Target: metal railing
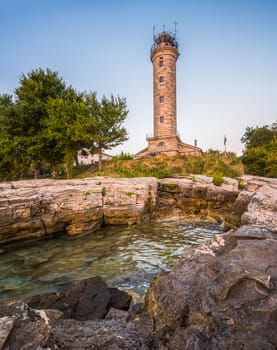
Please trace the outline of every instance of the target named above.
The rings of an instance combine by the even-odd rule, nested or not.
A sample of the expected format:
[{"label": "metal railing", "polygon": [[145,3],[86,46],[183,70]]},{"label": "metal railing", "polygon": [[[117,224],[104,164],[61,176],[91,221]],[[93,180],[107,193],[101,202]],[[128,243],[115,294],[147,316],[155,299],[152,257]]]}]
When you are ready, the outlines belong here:
[{"label": "metal railing", "polygon": [[154,36],[154,42],[151,47],[151,52],[157,48],[160,44],[166,45],[177,48],[178,50],[178,43],[175,35],[170,32],[165,31],[163,32],[158,34]]},{"label": "metal railing", "polygon": [[[175,135],[160,135],[158,137],[170,137],[172,136],[172,137],[176,136],[180,138],[181,138],[179,131],[177,131]],[[151,132],[152,133],[146,133],[146,139],[148,139],[157,137],[158,136],[153,135],[155,134]]]}]

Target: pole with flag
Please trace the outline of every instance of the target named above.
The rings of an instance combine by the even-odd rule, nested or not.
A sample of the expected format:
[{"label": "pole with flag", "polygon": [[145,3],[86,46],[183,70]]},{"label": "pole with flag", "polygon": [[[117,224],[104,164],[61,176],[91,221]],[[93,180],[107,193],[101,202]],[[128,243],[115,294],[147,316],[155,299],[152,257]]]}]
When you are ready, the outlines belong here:
[{"label": "pole with flag", "polygon": [[227,139],[225,134],[224,137],[224,153],[226,157],[226,147]]}]

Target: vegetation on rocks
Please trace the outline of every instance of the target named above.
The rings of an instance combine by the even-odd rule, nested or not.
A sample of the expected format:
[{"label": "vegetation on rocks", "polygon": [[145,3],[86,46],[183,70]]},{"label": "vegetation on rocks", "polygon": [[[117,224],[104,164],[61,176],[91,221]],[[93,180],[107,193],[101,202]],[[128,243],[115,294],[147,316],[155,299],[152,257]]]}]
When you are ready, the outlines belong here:
[{"label": "vegetation on rocks", "polygon": [[225,154],[218,151],[210,150],[208,152],[204,152],[201,156],[195,155],[181,155],[171,156],[161,155],[149,158],[141,159],[121,159],[125,157],[115,157],[113,160],[104,162],[103,167],[101,172],[98,171],[97,165],[91,165],[84,171],[76,172],[75,177],[81,177],[95,176],[97,175],[117,177],[155,177],[159,178],[172,177],[182,177],[187,176],[190,174],[202,174],[215,177],[219,179],[225,176],[235,178],[243,174],[243,166],[239,158],[232,152]]}]

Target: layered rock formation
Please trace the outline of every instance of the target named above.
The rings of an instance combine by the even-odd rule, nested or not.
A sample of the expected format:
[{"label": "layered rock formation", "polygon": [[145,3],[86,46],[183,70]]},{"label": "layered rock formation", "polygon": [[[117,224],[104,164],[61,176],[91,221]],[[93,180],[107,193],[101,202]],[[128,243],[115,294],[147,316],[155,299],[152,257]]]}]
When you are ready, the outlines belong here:
[{"label": "layered rock formation", "polygon": [[236,209],[234,205],[237,199],[239,192],[237,180],[226,178],[221,186],[215,186],[213,183],[213,178],[200,175],[196,175],[189,179],[164,179],[159,181],[158,186],[157,204],[153,214],[154,217],[165,218],[176,218],[189,221],[199,221],[203,220],[221,223],[227,228],[231,227],[238,226],[240,221],[241,211]]},{"label": "layered rock formation", "polygon": [[65,231],[72,235],[85,232],[90,232],[98,228],[103,224],[131,224],[139,221],[155,206],[156,196],[157,180],[153,178],[133,179],[92,178],[94,179],[62,180],[39,180],[21,181],[6,183],[0,183],[0,242],[4,242],[32,237],[36,237],[57,232]]},{"label": "layered rock formation", "polygon": [[147,219],[169,219],[176,218],[186,220],[207,220],[221,223],[226,228],[236,227],[243,223],[253,223],[264,225],[272,230],[277,230],[277,220],[276,216],[277,206],[277,180],[246,176],[242,178],[244,189],[239,189],[237,180],[225,178],[224,183],[220,186],[215,186],[212,182],[212,178],[200,175],[196,175],[190,178],[158,180],[154,178],[117,179],[111,178],[95,178],[72,180],[35,180],[0,183],[0,243],[32,237],[36,237],[62,231],[75,234],[97,230],[103,224],[132,224]]},{"label": "layered rock formation", "polygon": [[153,346],[157,349],[187,349],[216,350],[257,349],[272,350],[277,348],[277,235],[265,228],[253,225],[246,225],[222,235],[216,236],[211,240],[197,247],[185,250],[181,258],[170,273],[162,273],[153,283],[147,293],[145,300],[145,310],[149,312],[153,318],[154,326]]}]

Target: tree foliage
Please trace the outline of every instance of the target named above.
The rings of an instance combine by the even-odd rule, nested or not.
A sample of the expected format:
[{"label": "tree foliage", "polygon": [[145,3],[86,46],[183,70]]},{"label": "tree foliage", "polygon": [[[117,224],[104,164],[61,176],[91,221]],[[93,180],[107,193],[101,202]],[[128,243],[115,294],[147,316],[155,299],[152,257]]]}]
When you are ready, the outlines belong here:
[{"label": "tree foliage", "polygon": [[122,143],[128,139],[126,129],[122,125],[125,120],[128,113],[126,107],[126,103],[125,99],[116,98],[112,95],[110,99],[108,99],[104,96],[98,104],[95,111],[94,118],[95,127],[97,131],[94,137],[94,144],[99,156],[99,171],[102,167],[102,150],[107,150],[112,148]]},{"label": "tree foliage", "polygon": [[245,144],[245,149],[242,157],[242,161],[245,167],[245,170],[249,173],[255,175],[271,177],[277,177],[277,123],[273,123],[270,127],[269,125],[254,128],[252,127],[247,127],[245,132],[241,140]]},{"label": "tree foliage", "polygon": [[42,167],[46,165],[51,167],[52,174],[56,174],[56,169],[59,164],[65,164],[67,175],[69,176],[77,151],[83,147],[93,150],[97,148],[99,154],[102,154],[102,150],[109,149],[127,140],[127,131],[121,126],[128,114],[125,99],[111,97],[110,99],[103,97],[101,101],[97,100],[96,93],[78,92],[71,86],[67,87],[64,81],[57,73],[48,69],[44,70],[40,68],[31,72],[26,75],[22,74],[19,80],[19,85],[15,90],[14,96],[5,94],[0,96],[0,179],[9,179],[25,177],[26,173],[32,171],[37,175]]}]

